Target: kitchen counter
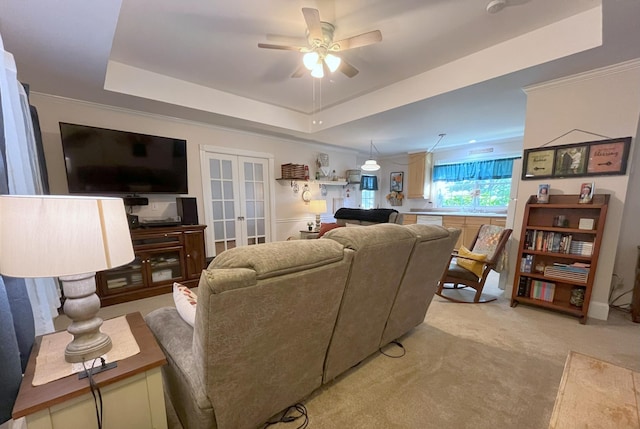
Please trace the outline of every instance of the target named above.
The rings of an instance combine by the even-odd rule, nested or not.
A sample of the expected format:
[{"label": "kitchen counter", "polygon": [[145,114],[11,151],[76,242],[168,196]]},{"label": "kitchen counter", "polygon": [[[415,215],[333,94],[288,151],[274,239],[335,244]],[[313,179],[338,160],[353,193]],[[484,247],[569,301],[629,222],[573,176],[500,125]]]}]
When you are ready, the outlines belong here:
[{"label": "kitchen counter", "polygon": [[505,227],[506,221],[506,212],[475,212],[453,211],[423,210],[411,210],[403,213],[403,224],[421,224],[440,225],[449,228],[456,228],[461,230],[461,234],[455,246],[457,250],[463,245],[470,249],[480,228],[484,224],[495,225]]},{"label": "kitchen counter", "polygon": [[439,211],[435,210],[431,211],[425,211],[411,210],[408,212],[404,212],[403,214],[417,215],[438,216],[453,216],[476,217],[499,217],[506,218],[507,215],[506,212],[474,212],[452,211]]}]

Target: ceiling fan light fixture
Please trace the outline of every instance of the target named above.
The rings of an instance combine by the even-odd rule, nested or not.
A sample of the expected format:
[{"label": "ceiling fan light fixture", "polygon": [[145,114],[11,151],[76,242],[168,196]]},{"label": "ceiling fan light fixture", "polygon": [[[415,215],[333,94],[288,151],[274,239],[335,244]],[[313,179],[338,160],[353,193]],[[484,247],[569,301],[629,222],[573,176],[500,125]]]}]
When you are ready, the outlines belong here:
[{"label": "ceiling fan light fixture", "polygon": [[322,62],[317,62],[314,66],[311,72],[311,76],[315,78],[323,78],[324,76],[324,72]]},{"label": "ceiling fan light fixture", "polygon": [[365,161],[365,163],[360,168],[364,171],[377,171],[381,168],[374,159],[370,159]]},{"label": "ceiling fan light fixture", "polygon": [[303,57],[303,63],[306,68],[311,71],[312,71],[317,64],[318,62],[319,57],[318,53],[314,51],[315,52],[310,52],[306,53]]},{"label": "ceiling fan light fixture", "polygon": [[325,62],[327,66],[332,73],[336,71],[339,67],[341,63],[341,61],[340,57],[338,57],[332,54],[327,54],[324,59]]}]

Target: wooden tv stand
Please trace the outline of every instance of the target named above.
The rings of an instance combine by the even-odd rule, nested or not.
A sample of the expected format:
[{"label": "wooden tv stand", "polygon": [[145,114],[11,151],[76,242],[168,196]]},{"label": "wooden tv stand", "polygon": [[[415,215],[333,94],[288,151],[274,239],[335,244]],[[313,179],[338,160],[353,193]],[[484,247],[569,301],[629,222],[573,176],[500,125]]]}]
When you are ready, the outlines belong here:
[{"label": "wooden tv stand", "polygon": [[178,282],[189,287],[197,286],[201,272],[206,267],[205,257],[204,234],[205,225],[185,225],[181,226],[142,228],[130,230],[135,255],[135,259],[127,265],[97,273],[96,278],[97,293],[100,297],[102,306],[106,306],[171,292],[173,283]]}]

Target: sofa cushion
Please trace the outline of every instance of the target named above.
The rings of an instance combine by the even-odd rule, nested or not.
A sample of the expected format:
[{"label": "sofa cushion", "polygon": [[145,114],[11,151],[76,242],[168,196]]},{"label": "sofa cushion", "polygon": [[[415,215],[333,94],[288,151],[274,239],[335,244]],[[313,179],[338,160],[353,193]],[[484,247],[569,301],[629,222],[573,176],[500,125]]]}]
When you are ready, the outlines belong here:
[{"label": "sofa cushion", "polygon": [[178,312],[182,319],[186,321],[189,325],[193,327],[195,322],[195,317],[197,301],[197,295],[187,287],[174,281],[173,288],[173,295],[174,303]]},{"label": "sofa cushion", "polygon": [[488,255],[481,253],[474,253],[469,250],[464,246],[460,246],[458,253],[462,258],[456,258],[456,264],[474,273],[477,277],[481,277],[483,271],[484,265],[483,261],[485,261]]}]

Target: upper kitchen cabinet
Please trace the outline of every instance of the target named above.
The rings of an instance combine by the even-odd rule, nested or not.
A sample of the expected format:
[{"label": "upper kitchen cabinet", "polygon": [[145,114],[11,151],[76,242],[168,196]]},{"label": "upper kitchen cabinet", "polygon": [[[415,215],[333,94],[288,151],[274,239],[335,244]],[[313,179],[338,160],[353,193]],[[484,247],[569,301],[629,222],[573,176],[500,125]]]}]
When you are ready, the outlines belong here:
[{"label": "upper kitchen cabinet", "polygon": [[408,177],[407,186],[407,198],[414,199],[430,199],[431,181],[431,176],[433,157],[432,153],[428,152],[409,153]]}]

